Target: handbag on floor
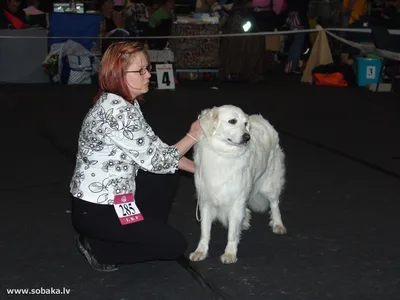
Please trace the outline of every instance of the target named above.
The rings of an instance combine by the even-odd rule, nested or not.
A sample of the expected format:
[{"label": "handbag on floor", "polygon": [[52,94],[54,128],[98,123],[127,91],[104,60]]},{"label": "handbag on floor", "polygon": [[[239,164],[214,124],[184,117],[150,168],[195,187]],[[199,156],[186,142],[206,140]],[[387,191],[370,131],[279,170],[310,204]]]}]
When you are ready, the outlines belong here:
[{"label": "handbag on floor", "polygon": [[63,57],[63,69],[62,67],[60,82],[63,84],[91,84],[92,82],[94,58],[93,56],[79,55],[67,55]]}]

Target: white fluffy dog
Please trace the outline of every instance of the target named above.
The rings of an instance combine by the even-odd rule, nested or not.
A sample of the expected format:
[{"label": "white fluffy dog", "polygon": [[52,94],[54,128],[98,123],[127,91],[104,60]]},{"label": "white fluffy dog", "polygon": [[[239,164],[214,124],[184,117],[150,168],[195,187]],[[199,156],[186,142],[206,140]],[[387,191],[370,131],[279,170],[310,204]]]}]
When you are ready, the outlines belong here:
[{"label": "white fluffy dog", "polygon": [[223,263],[235,263],[237,259],[237,253],[241,230],[250,228],[251,211],[264,212],[270,208],[271,219],[270,224],[274,233],[279,234],[286,234],[286,229],[282,222],[279,206],[279,199],[284,183],[285,172],[284,163],[284,155],[280,147],[278,134],[268,121],[260,115],[246,115],[240,108],[230,105],[226,105],[204,110],[199,117],[204,134],[194,149],[194,161],[196,166],[195,181],[201,217],[201,237],[196,250],[190,254],[190,261],[201,261],[207,257],[212,223],[218,219],[228,230],[228,239],[224,254],[220,258]]}]

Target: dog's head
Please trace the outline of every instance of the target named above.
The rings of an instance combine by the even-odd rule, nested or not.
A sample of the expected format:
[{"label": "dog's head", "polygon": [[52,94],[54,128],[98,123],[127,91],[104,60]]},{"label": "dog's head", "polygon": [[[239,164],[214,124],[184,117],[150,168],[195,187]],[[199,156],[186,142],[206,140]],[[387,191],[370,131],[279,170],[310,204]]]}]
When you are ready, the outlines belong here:
[{"label": "dog's head", "polygon": [[249,130],[250,130],[249,117],[238,107],[230,105],[223,105],[225,106],[215,107],[211,109],[207,109],[202,111],[199,117],[201,127],[206,137],[211,137],[218,140],[220,142],[232,146],[238,146],[242,147],[248,145],[251,138]]}]

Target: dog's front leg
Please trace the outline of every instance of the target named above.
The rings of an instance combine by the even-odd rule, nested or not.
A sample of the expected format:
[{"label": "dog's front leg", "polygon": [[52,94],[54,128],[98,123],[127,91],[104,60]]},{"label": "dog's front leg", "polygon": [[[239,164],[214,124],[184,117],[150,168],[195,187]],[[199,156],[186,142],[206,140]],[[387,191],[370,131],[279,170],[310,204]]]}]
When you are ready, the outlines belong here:
[{"label": "dog's front leg", "polygon": [[228,241],[225,249],[225,253],[220,257],[222,263],[226,264],[237,263],[237,253],[241,232],[241,225],[243,221],[244,217],[244,210],[238,207],[234,207],[231,212],[229,216],[228,223]]},{"label": "dog's front leg", "polygon": [[203,205],[201,208],[201,237],[195,252],[191,253],[189,257],[190,261],[199,261],[203,260],[207,257],[208,253],[210,239],[211,231],[211,227],[216,214],[213,208],[207,205]]}]

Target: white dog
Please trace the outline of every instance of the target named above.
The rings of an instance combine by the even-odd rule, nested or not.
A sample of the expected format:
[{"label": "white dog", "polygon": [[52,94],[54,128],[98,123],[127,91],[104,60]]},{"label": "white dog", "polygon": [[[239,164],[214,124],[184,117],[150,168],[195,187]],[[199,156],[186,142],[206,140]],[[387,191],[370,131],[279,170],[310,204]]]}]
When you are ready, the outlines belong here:
[{"label": "white dog", "polygon": [[246,115],[240,108],[230,105],[204,110],[199,117],[204,134],[194,149],[194,161],[196,166],[195,181],[201,217],[201,237],[197,249],[189,255],[191,261],[201,261],[207,257],[209,246],[211,227],[214,220],[219,220],[228,230],[228,241],[224,253],[220,258],[223,263],[235,263],[237,259],[237,253],[241,230],[250,228],[251,211],[264,212],[270,209],[272,231],[277,234],[286,234],[286,229],[282,222],[279,206],[279,199],[285,180],[284,155],[280,147],[278,134],[268,121],[259,115]]}]

